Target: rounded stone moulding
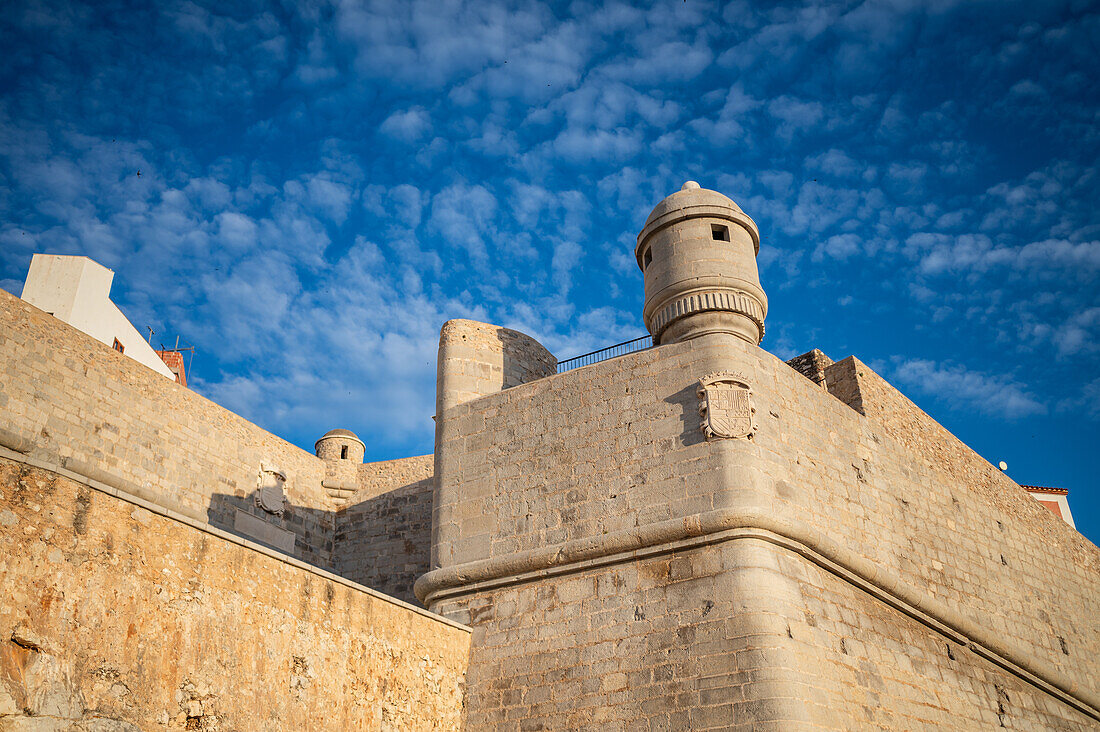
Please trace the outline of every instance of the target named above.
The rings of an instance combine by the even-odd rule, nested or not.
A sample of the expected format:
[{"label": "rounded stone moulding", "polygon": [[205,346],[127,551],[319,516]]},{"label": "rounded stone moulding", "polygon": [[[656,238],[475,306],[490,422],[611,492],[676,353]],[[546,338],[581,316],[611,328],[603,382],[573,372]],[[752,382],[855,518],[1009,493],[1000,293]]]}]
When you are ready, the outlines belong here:
[{"label": "rounded stone moulding", "polygon": [[756,345],[762,340],[767,309],[767,298],[760,284],[756,258],[759,248],[759,233],[756,224],[731,199],[715,191],[701,188],[695,181],[688,181],[681,189],[656,205],[638,237],[635,255],[645,280],[644,322],[658,345],[685,340],[713,333],[729,333]]}]

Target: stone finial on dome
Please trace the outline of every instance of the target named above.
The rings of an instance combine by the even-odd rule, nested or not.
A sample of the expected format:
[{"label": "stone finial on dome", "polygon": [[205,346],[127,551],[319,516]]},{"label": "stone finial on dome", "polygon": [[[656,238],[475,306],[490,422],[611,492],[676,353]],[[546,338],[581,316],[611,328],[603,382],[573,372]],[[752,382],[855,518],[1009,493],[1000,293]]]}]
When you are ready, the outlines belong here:
[{"label": "stone finial on dome", "polygon": [[768,300],[760,284],[756,258],[759,248],[759,233],[755,222],[733,201],[719,192],[703,188],[695,181],[688,181],[676,192],[659,202],[652,211],[638,237],[635,255],[644,274],[645,288],[643,319],[657,344],[676,342],[712,333],[730,333],[757,346],[762,339]]}]

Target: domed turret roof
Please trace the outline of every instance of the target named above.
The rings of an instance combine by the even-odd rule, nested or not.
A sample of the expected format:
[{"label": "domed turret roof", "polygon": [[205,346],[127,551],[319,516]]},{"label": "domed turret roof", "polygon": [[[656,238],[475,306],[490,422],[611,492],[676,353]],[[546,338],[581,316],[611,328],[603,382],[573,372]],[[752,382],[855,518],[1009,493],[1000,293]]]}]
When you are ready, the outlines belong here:
[{"label": "domed turret roof", "polygon": [[648,228],[652,222],[672,212],[703,206],[723,208],[727,208],[739,213],[743,213],[741,208],[732,200],[723,194],[709,189],[703,189],[696,181],[687,181],[680,190],[668,196],[656,205],[647,220],[644,228]]},{"label": "domed turret roof", "polygon": [[330,438],[342,438],[355,440],[355,441],[365,445],[361,439],[353,432],[347,429],[337,428],[329,431],[318,440],[317,443]]},{"label": "domed turret roof", "polygon": [[724,218],[738,223],[746,229],[752,238],[756,252],[759,253],[759,233],[755,222],[731,199],[719,192],[702,188],[696,181],[687,181],[680,190],[666,197],[654,207],[637,239],[636,257],[641,255],[641,244],[652,233],[673,222],[695,217],[709,217]]}]

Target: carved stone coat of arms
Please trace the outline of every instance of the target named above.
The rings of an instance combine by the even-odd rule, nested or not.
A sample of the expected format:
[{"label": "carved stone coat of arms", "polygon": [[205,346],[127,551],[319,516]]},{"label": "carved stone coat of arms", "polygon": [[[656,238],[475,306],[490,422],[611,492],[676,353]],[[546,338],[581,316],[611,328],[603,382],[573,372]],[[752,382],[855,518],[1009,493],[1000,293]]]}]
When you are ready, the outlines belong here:
[{"label": "carved stone coat of arms", "polygon": [[257,506],[268,513],[280,516],[285,512],[286,499],[284,488],[287,479],[285,473],[276,467],[262,463],[259,475],[257,489],[255,496],[255,502]]},{"label": "carved stone coat of arms", "polygon": [[755,421],[755,408],[753,404],[751,388],[744,378],[736,374],[725,372],[718,372],[701,378],[698,394],[701,400],[700,414],[703,418],[702,427],[708,439],[713,437],[724,438],[752,438],[756,428]]}]

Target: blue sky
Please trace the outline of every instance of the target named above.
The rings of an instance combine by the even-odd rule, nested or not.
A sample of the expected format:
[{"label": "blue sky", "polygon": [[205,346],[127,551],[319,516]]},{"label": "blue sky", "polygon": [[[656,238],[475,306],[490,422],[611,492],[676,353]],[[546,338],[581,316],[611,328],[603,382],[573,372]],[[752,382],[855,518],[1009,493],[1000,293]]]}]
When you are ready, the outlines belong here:
[{"label": "blue sky", "polygon": [[224,3],[15,2],[0,17],[0,287],[18,293],[33,251],[84,254],[116,270],[113,297],[139,329],[197,346],[192,383],[197,391],[306,448],[329,427],[349,427],[366,439],[368,460],[431,452],[436,338],[443,320],[463,316],[513,327],[536,336],[562,359],[640,335],[641,278],[631,255],[634,239],[652,205],[691,178],[731,196],[759,223],[761,278],[772,303],[764,347],[784,359],[818,346],[836,360],[853,353],[883,374],[939,421],[1020,482],[1067,487],[1081,532],[1100,542],[1100,361],[1099,6],[1092,2],[920,2],[718,3],[684,0],[651,4],[446,2]]}]

